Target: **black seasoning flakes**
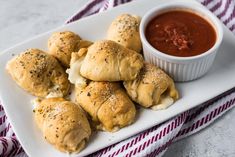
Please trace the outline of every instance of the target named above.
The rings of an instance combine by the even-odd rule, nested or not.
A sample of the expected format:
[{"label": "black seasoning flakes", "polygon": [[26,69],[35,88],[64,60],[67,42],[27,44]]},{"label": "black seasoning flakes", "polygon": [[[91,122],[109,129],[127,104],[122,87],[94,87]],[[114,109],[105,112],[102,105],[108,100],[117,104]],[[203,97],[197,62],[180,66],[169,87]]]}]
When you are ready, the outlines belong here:
[{"label": "black seasoning flakes", "polygon": [[90,91],[89,93],[88,91],[87,96],[91,96]]},{"label": "black seasoning flakes", "polygon": [[58,48],[60,52],[64,52],[64,50],[60,47]]},{"label": "black seasoning flakes", "polygon": [[59,38],[60,41],[63,42],[63,38]]},{"label": "black seasoning flakes", "polygon": [[54,114],[53,119],[56,119],[56,115],[55,116]]},{"label": "black seasoning flakes", "polygon": [[21,66],[24,66],[25,65],[23,61],[20,61]]},{"label": "black seasoning flakes", "polygon": [[105,62],[108,63],[107,58],[105,58]]},{"label": "black seasoning flakes", "polygon": [[25,54],[26,55],[31,54],[32,55],[30,51],[26,51]]}]

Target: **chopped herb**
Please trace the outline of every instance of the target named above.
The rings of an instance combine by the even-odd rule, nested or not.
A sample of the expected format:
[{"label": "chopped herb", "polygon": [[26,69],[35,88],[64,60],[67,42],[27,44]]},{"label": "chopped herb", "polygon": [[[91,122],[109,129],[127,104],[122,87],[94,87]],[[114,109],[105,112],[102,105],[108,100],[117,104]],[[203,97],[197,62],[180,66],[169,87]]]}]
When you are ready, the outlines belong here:
[{"label": "chopped herb", "polygon": [[105,58],[105,62],[108,63],[107,58]]}]

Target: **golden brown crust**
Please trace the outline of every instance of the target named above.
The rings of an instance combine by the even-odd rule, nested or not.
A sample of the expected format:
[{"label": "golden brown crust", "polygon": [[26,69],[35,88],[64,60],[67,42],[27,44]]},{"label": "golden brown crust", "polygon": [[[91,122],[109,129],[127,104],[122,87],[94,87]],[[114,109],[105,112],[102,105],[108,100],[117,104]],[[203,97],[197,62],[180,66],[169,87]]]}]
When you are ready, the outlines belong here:
[{"label": "golden brown crust", "polygon": [[69,101],[67,101],[62,98],[48,98],[50,99],[45,99],[40,102],[39,103],[35,110],[35,119],[37,124],[42,131],[45,138],[48,142],[55,146],[58,150],[71,153],[74,152],[80,152],[84,147],[91,134],[91,131],[89,123],[83,110],[77,105]]},{"label": "golden brown crust", "polygon": [[139,54],[132,50],[128,49],[113,41],[107,40],[102,40],[96,42],[88,48],[87,53],[80,70],[81,75],[91,80],[96,81],[113,81],[128,80],[132,80],[136,78],[139,72],[143,65],[143,57]]},{"label": "golden brown crust", "polygon": [[145,107],[150,107],[158,105],[161,101],[161,97],[164,96],[164,98],[168,96],[174,100],[174,101],[178,99],[178,92],[175,87],[173,80],[163,71],[159,68],[149,63],[145,63],[144,66],[136,79],[132,81],[125,81],[124,84],[128,94],[132,99],[134,101]]},{"label": "golden brown crust", "polygon": [[84,88],[82,87],[76,87],[76,100],[82,107],[91,116],[93,121],[97,124],[97,128],[101,130],[109,131],[113,132],[118,130],[121,128],[133,123],[135,117],[136,111],[134,104],[132,102],[124,91],[120,86],[118,83],[102,82],[95,82],[91,81],[88,85],[88,86]]},{"label": "golden brown crust", "polygon": [[40,97],[45,97],[50,93],[58,94],[59,95],[63,97],[63,96],[67,95],[70,85],[70,84],[67,78],[68,77],[64,70],[57,60],[53,57],[42,51],[37,49],[29,49],[14,58],[8,62],[6,68],[9,73],[19,86],[33,95]]},{"label": "golden brown crust", "polygon": [[74,52],[78,51],[80,48],[89,47],[92,43],[89,41],[81,40],[81,38],[76,34],[70,31],[66,31],[62,32],[54,32],[48,40],[48,44],[49,54],[50,54],[57,58],[65,67],[69,67],[70,60],[71,56],[71,53]]},{"label": "golden brown crust", "polygon": [[140,21],[140,17],[133,15],[127,14],[123,14],[119,16],[111,23],[111,24],[108,30],[107,37],[107,39],[112,40],[122,45],[127,48],[131,49],[139,53],[140,53],[142,46],[140,38],[139,29]]}]

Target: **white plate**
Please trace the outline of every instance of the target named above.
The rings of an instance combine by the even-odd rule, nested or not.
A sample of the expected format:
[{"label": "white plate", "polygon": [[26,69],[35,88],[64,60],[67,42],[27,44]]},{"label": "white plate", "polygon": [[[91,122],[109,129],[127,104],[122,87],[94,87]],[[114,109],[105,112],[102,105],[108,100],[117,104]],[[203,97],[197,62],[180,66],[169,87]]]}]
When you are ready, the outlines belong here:
[{"label": "white plate", "polygon": [[[6,72],[5,67],[7,61],[12,58],[12,54],[18,54],[28,48],[39,48],[43,50],[47,50],[46,45],[48,37],[55,31],[70,30],[76,32],[84,39],[93,40],[104,39],[106,31],[111,21],[118,15],[122,13],[132,13],[142,16],[146,11],[159,4],[170,2],[172,0],[150,0],[146,1],[142,0],[117,7],[109,11],[95,15],[89,17],[51,31],[27,41],[5,51],[0,57],[0,98],[9,119],[18,138],[24,149],[29,156],[38,157],[54,156],[58,157],[67,156],[67,155],[56,150],[44,140],[42,134],[35,124],[33,116],[31,100],[34,98],[19,88]],[[181,99],[179,100],[172,106],[166,110],[160,111],[142,110],[138,113],[137,120],[134,124],[115,133],[110,133],[100,132],[91,139],[87,146],[82,152],[74,156],[82,156],[86,155],[129,137],[166,120],[180,113],[196,106],[235,86],[235,64],[234,60],[235,56],[235,39],[232,33],[224,27],[224,40],[211,70],[203,77],[195,81],[184,83],[176,83],[181,95]],[[196,5],[200,5],[199,3],[192,1]]]}]

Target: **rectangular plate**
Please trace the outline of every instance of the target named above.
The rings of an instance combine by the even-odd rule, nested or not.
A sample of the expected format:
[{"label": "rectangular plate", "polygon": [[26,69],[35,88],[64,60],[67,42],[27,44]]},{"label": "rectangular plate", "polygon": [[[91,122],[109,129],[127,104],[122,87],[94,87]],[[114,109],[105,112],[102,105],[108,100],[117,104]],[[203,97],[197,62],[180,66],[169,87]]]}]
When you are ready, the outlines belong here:
[{"label": "rectangular plate", "polygon": [[[70,24],[61,27],[36,37],[7,50],[0,56],[0,74],[1,78],[0,83],[0,98],[12,126],[19,140],[27,154],[34,157],[53,156],[61,157],[67,155],[58,151],[44,140],[41,132],[35,124],[32,110],[33,108],[30,101],[34,98],[20,88],[16,84],[5,71],[5,66],[8,60],[12,58],[12,54],[18,54],[28,48],[38,48],[47,51],[47,40],[51,33],[57,31],[70,30],[79,34],[82,38],[93,41],[105,38],[106,30],[113,19],[120,14],[125,13],[129,13],[143,16],[146,11],[160,4],[171,2],[171,0],[148,0],[148,2],[142,0],[117,7],[111,10],[95,15],[91,16]],[[136,122],[132,125],[125,128],[115,133],[98,132],[97,134],[92,137],[87,146],[81,153],[71,156],[83,156],[89,154],[112,144],[120,141],[149,128],[162,122],[198,105],[235,86],[235,64],[234,60],[235,56],[235,38],[231,32],[226,28],[224,26],[224,40],[211,70],[203,77],[194,81],[183,83],[177,83],[177,88],[179,89],[181,97],[175,104],[166,110],[158,111],[154,111],[146,109],[141,109],[138,114]],[[200,4],[191,0],[190,2],[196,5],[200,5]]]}]

